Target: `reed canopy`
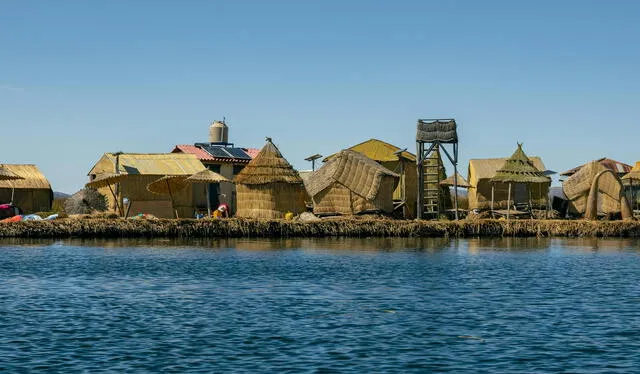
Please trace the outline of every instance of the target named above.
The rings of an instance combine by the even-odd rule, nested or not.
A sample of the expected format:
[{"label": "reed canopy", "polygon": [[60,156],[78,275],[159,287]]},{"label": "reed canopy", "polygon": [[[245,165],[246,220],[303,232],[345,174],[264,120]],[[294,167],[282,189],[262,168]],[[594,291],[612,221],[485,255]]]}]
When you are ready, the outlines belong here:
[{"label": "reed canopy", "polygon": [[380,212],[391,213],[394,207],[393,202],[393,195],[401,175],[392,172],[383,166],[360,153],[350,150],[344,150],[332,156],[320,169],[311,175],[306,185],[307,190],[313,201],[314,213],[320,215],[334,215],[338,214],[351,215],[366,212]]},{"label": "reed canopy", "polygon": [[241,172],[236,175],[235,179],[237,194],[237,207],[236,216],[240,217],[261,218],[265,219],[282,218],[287,211],[298,215],[306,210],[305,200],[308,196],[304,187],[303,181],[299,174],[283,156],[271,139],[267,137],[267,142],[254,159],[249,162]]},{"label": "reed canopy", "polygon": [[455,176],[453,175],[450,176],[444,180],[439,183],[443,186],[447,186],[451,187],[455,185],[454,177],[458,176],[457,177],[457,186],[460,188],[468,188],[471,186],[467,181],[461,174],[457,173]]}]

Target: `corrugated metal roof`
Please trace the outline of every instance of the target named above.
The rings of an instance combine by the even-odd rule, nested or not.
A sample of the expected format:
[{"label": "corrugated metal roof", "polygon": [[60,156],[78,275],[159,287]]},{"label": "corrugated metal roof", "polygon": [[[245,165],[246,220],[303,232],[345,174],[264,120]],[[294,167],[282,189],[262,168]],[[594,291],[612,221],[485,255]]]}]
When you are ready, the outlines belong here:
[{"label": "corrugated metal roof", "polygon": [[183,153],[192,154],[196,156],[199,160],[210,161],[216,160],[215,158],[205,151],[193,145],[176,145],[172,153]]},{"label": "corrugated metal roof", "polygon": [[245,151],[252,159],[256,157],[260,151],[260,149],[254,148],[243,148]]},{"label": "corrugated metal roof", "polygon": [[[120,173],[147,175],[191,175],[206,169],[195,155],[186,153],[143,154],[124,153],[119,155],[119,159],[118,164]],[[116,156],[110,152],[104,155],[115,165],[116,161]]]},{"label": "corrugated metal roof", "polygon": [[205,148],[194,145],[176,145],[172,153],[186,153],[195,155],[200,161],[241,164],[247,163],[256,156],[260,150],[255,148],[232,148],[231,152],[238,152],[235,150],[240,150],[248,155],[251,158],[241,157],[243,158],[233,157],[226,157],[228,153],[225,153],[225,157],[217,157],[213,155]]},{"label": "corrugated metal roof", "polygon": [[[632,166],[622,162],[611,159],[604,157],[606,158],[601,158],[596,161],[607,168],[615,172],[620,175],[628,173],[632,170]],[[566,171],[560,174],[562,176],[570,176],[574,174],[584,166],[589,163],[584,164]]]},{"label": "corrugated metal roof", "polygon": [[[400,157],[394,152],[400,151],[401,148],[377,139],[373,139],[373,138],[353,146],[347,149],[358,152],[373,160],[380,162],[398,161]],[[410,161],[416,161],[416,156],[408,151],[404,151],[399,154],[404,158]],[[324,158],[323,162],[325,162],[337,154],[337,153]]]},{"label": "corrugated metal roof", "polygon": [[51,189],[51,185],[46,178],[37,167],[36,165],[30,164],[2,164],[2,166],[17,175],[21,176],[23,179],[8,181],[0,181],[0,188],[11,188],[12,186],[16,189]]}]

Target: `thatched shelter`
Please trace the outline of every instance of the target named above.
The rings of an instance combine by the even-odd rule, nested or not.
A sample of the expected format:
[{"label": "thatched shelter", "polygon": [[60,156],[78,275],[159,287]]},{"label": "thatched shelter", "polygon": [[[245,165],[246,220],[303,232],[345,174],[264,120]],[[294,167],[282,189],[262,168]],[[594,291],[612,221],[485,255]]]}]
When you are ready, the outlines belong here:
[{"label": "thatched shelter", "polygon": [[[494,158],[490,159],[472,159],[469,161],[468,176],[468,180],[470,187],[468,191],[469,209],[477,209],[484,210],[491,209],[492,193],[493,188],[494,205],[494,209],[506,209],[508,198],[508,183],[493,181],[492,180],[500,169],[504,167],[506,162],[510,158]],[[548,201],[549,181],[539,183],[533,183],[529,185],[532,189],[532,207],[538,209],[543,209],[547,207]],[[520,202],[529,200],[529,193],[527,184],[517,184],[512,186],[513,201]],[[526,157],[530,161],[537,171],[544,171],[545,167],[540,157]]]},{"label": "thatched shelter", "polygon": [[22,209],[24,213],[46,212],[51,210],[53,199],[53,192],[49,182],[36,165],[28,164],[2,164],[1,168],[2,176],[0,179],[0,203],[7,203],[12,201],[17,206]]},{"label": "thatched shelter", "polygon": [[[376,139],[370,139],[347,149],[358,152],[371,159],[377,162],[392,172],[401,176],[393,194],[393,199],[396,205],[403,209],[403,214],[405,218],[411,219],[416,217],[417,185],[417,177],[416,156],[412,153],[386,142]],[[326,162],[338,154],[327,156],[323,161]]]},{"label": "thatched shelter", "polygon": [[235,178],[237,193],[237,209],[236,216],[240,217],[263,218],[282,218],[287,211],[298,215],[306,210],[305,200],[307,199],[307,194],[302,180],[298,173],[282,155],[276,146],[272,143],[271,139],[267,137],[267,143],[253,160],[249,162],[246,166]]},{"label": "thatched shelter", "polygon": [[626,196],[630,203],[632,209],[636,209],[638,205],[638,200],[640,188],[640,161],[637,161],[631,171],[629,172],[621,178],[622,182],[625,187]]},{"label": "thatched shelter", "polygon": [[332,157],[319,169],[312,174],[306,184],[307,190],[313,201],[314,206],[313,210],[316,215],[351,215],[366,212],[378,212],[391,213],[393,209],[393,194],[400,177],[383,166],[360,153],[350,150],[343,150]]},{"label": "thatched shelter", "polygon": [[[199,208],[197,201],[205,201],[206,191],[204,185],[194,185],[189,188],[182,189],[172,196],[173,200],[167,195],[155,194],[147,190],[147,185],[164,176],[182,176],[187,177],[206,169],[196,156],[189,154],[172,153],[150,154],[126,153],[105,153],[89,172],[90,180],[86,185],[95,187],[109,199],[109,208],[122,215],[132,216],[141,213],[152,214],[158,217],[167,218],[175,217],[176,211],[180,217],[192,217],[196,209],[206,209],[206,204]],[[123,198],[129,199],[129,206],[124,210]]]},{"label": "thatched shelter", "polygon": [[[544,175],[543,171],[536,168],[533,163],[526,155],[522,149],[522,144],[518,143],[518,147],[511,157],[505,161],[505,164],[499,169],[491,180],[492,186],[492,211],[494,202],[496,185],[507,185],[507,219],[513,203],[514,204],[519,202],[526,203],[531,209],[535,197],[537,201],[544,200],[546,209],[548,196],[548,190],[552,181],[548,176]],[[523,200],[512,199],[512,195],[513,185],[522,186],[527,190]]]},{"label": "thatched shelter", "polygon": [[596,160],[584,165],[579,170],[563,182],[563,191],[569,200],[569,211],[573,214],[583,215],[587,218],[591,219],[595,219],[598,214],[605,215],[620,213],[624,219],[631,216],[630,207],[628,202],[624,194],[622,182],[618,177],[616,173]]}]

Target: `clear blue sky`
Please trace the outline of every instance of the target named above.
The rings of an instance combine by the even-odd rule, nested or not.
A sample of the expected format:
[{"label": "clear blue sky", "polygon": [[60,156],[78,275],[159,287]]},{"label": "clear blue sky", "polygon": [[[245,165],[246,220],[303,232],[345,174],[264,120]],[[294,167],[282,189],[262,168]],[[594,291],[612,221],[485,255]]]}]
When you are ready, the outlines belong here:
[{"label": "clear blue sky", "polygon": [[418,118],[456,117],[460,127],[460,168],[466,176],[467,159],[510,156],[519,140],[528,154],[541,156],[549,169],[560,171],[605,155],[631,164],[640,158],[638,146],[640,109],[640,1],[261,1],[105,1],[54,1],[0,0],[0,163],[36,163],[49,178],[55,190],[71,193],[84,186],[87,172],[104,152],[169,152],[175,144],[206,141],[209,121],[227,116],[231,140],[240,146],[262,147],[265,135],[272,137],[285,156],[299,170],[311,167],[303,158],[316,152],[326,155],[373,137],[415,151],[415,125]]}]

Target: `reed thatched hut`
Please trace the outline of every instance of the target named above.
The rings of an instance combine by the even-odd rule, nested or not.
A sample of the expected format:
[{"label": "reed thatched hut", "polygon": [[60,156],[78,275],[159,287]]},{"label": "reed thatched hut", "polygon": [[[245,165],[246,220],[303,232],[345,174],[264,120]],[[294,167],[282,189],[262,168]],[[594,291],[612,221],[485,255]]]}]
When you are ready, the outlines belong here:
[{"label": "reed thatched hut", "polygon": [[36,165],[30,164],[2,164],[2,167],[9,172],[22,178],[19,179],[6,180],[2,177],[0,181],[0,203],[6,203],[11,202],[13,193],[13,203],[20,208],[27,214],[38,212],[46,212],[51,210],[53,199],[53,192],[49,182]]},{"label": "reed thatched hut", "polygon": [[[400,176],[398,183],[393,194],[393,199],[398,209],[403,209],[403,214],[405,218],[412,219],[416,217],[417,185],[417,175],[416,156],[410,152],[388,143],[377,139],[370,139],[347,149],[358,152],[382,165],[390,171]],[[323,161],[326,162],[336,155],[335,154],[325,158]]]},{"label": "reed thatched hut", "polygon": [[[170,153],[150,154],[128,153],[105,153],[89,172],[90,181],[87,185],[92,185],[92,181],[103,180],[108,183],[99,183],[98,190],[107,197],[110,209],[123,215],[131,216],[140,213],[152,214],[158,217],[171,218],[177,214],[181,217],[192,217],[196,208],[196,202],[205,200],[206,190],[204,185],[195,184],[179,191],[174,196],[156,194],[149,191],[146,186],[164,176],[190,176],[206,169],[202,163],[193,154]],[[122,202],[125,197],[129,200],[129,206],[125,207]]]},{"label": "reed thatched hut", "polygon": [[261,150],[235,178],[237,193],[237,209],[236,216],[266,219],[282,218],[287,211],[298,215],[306,210],[305,201],[308,197],[302,179],[298,173],[282,155],[276,146],[272,142],[268,137],[267,142]]},{"label": "reed thatched hut", "polygon": [[[512,204],[525,203],[531,210],[534,206],[534,201],[536,201],[536,208],[541,208],[546,209],[548,205],[548,193],[551,182],[550,178],[544,174],[542,170],[538,170],[530,159],[526,155],[522,149],[522,144],[518,143],[518,147],[512,156],[506,160],[502,168],[497,171],[495,176],[491,179],[492,187],[492,206],[494,202],[496,184],[499,185],[507,184],[507,217],[508,219]],[[523,187],[527,190],[523,199],[519,201],[512,192],[514,185]],[[544,205],[539,203],[544,202]]]},{"label": "reed thatched hut", "polygon": [[596,160],[582,166],[579,170],[566,179],[562,185],[563,191],[569,200],[569,212],[575,215],[583,215],[587,218],[591,219],[595,219],[598,214],[603,215],[607,215],[620,213],[623,218],[629,218],[631,215],[629,203],[624,195],[623,185],[616,172]]},{"label": "reed thatched hut", "polygon": [[[550,178],[536,178],[546,169],[540,157],[530,157],[526,156],[519,145],[511,158],[473,159],[469,161],[468,180],[470,187],[468,191],[469,209],[492,209],[491,203],[493,190],[494,209],[507,209],[509,200],[519,202],[528,202],[531,197],[531,207],[535,209],[545,209],[548,204],[548,194],[550,183]],[[514,169],[522,168],[519,173],[513,169],[514,173],[504,173],[503,175],[513,174],[522,174],[523,179],[517,179],[523,182],[512,184],[512,197],[509,199],[509,182],[501,176],[498,180],[494,180],[499,170],[506,166],[507,160],[512,160]],[[527,173],[534,173],[536,181],[525,182]],[[534,166],[532,169],[525,165]]]},{"label": "reed thatched hut", "polygon": [[392,172],[380,164],[368,158],[361,153],[350,150],[343,150],[332,157],[319,169],[312,174],[306,184],[307,190],[313,201],[313,212],[318,215],[350,215],[367,212],[378,212],[391,213],[393,209],[393,194],[400,178],[398,174]]}]

